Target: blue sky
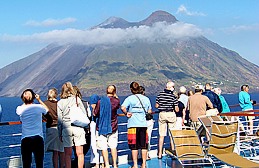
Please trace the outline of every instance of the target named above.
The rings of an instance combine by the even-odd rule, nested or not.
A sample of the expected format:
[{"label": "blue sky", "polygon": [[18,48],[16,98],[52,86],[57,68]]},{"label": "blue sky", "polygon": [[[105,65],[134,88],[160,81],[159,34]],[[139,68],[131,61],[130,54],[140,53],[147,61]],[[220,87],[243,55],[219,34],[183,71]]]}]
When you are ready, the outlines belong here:
[{"label": "blue sky", "polygon": [[[188,34],[197,34],[205,36],[210,40],[224,47],[237,52],[243,57],[251,62],[259,65],[259,1],[257,0],[159,0],[95,0],[46,0],[42,1],[38,0],[33,1],[29,0],[24,0],[20,1],[14,0],[0,1],[0,9],[1,13],[0,18],[1,22],[0,27],[0,68],[36,52],[40,50],[52,42],[56,42],[65,41],[73,39],[78,42],[94,41],[96,43],[96,39],[107,42],[107,39],[116,41],[118,38],[104,37],[99,37],[100,31],[86,31],[93,26],[97,25],[112,16],[120,17],[128,21],[133,22],[140,21],[146,18],[153,12],[159,10],[167,11],[173,15],[185,26],[185,30],[180,30],[179,27],[169,27],[169,29],[175,28],[185,35]],[[116,32],[116,36],[127,36],[129,32]],[[147,29],[137,30],[133,28],[130,32],[143,31],[147,31]],[[178,32],[170,32],[175,36]],[[89,39],[82,38],[82,36],[89,37]],[[109,30],[108,34],[114,33]],[[163,25],[159,25],[161,30]]]}]

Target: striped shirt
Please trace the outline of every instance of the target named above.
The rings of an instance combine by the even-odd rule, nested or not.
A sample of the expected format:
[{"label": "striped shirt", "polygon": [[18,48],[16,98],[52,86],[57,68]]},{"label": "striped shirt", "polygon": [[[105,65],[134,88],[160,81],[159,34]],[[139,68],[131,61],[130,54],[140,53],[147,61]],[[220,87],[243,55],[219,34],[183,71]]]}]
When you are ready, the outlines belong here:
[{"label": "striped shirt", "polygon": [[158,110],[160,111],[158,112],[163,112],[161,111],[168,112],[174,112],[175,110],[175,106],[178,106],[178,101],[176,97],[173,93],[172,91],[165,89],[163,90],[165,91],[160,92],[156,99],[156,103],[159,104]]}]

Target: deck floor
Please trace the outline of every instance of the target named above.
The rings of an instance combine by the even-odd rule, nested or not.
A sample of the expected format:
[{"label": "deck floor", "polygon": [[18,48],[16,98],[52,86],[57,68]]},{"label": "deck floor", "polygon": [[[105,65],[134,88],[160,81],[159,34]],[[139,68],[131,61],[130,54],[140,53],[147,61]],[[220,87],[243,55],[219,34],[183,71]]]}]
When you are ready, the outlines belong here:
[{"label": "deck floor", "polygon": [[[167,168],[165,167],[172,168],[170,167],[178,168],[182,167],[180,163],[176,160],[172,160],[171,158],[167,158],[167,167],[166,164],[166,156],[165,156],[161,159],[155,158],[151,158],[151,159],[147,161],[147,168]],[[120,168],[131,168],[133,166],[133,162],[129,162],[128,164],[123,164],[117,166]],[[138,167],[140,168],[142,163],[140,159],[139,159],[138,163]]]}]

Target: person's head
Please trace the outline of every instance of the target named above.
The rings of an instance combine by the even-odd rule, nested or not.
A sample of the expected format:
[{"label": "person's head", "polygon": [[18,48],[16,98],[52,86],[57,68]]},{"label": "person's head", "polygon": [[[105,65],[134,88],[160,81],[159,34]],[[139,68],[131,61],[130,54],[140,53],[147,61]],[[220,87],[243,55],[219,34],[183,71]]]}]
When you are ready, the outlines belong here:
[{"label": "person's head", "polygon": [[179,89],[179,94],[186,94],[187,89],[185,88],[187,87],[181,86]]},{"label": "person's head", "polygon": [[204,88],[203,85],[196,85],[195,88],[195,93],[203,92]]},{"label": "person's head", "polygon": [[132,82],[130,85],[130,89],[133,95],[134,94],[138,94],[140,90],[140,85],[136,82]]},{"label": "person's head", "polygon": [[109,85],[106,90],[106,92],[107,94],[116,95],[116,86],[114,85]]},{"label": "person's head", "polygon": [[58,92],[56,88],[51,88],[48,92],[47,99],[50,100],[56,99],[58,95]]},{"label": "person's head", "polygon": [[82,99],[82,95],[78,87],[77,86],[73,86],[73,89],[75,93],[75,95],[81,99]]},{"label": "person's head", "polygon": [[248,92],[249,90],[249,85],[246,84],[241,86],[241,91],[243,91]]},{"label": "person's head", "polygon": [[142,86],[140,86],[140,88],[139,93],[143,95],[145,95],[145,88]]},{"label": "person's head", "polygon": [[73,86],[71,82],[67,82],[63,84],[62,87],[61,96],[60,94],[61,99],[64,99],[70,97],[72,95],[76,95],[75,90],[74,92]]},{"label": "person's head", "polygon": [[218,95],[220,95],[222,91],[220,88],[214,88],[213,91]]},{"label": "person's head", "polygon": [[33,90],[31,89],[26,89],[26,91],[25,89],[21,95],[21,98],[24,103],[27,104],[32,104],[35,98],[35,94]]},{"label": "person's head", "polygon": [[188,96],[190,96],[194,95],[194,92],[191,90],[190,89],[187,93]]},{"label": "person's head", "polygon": [[174,91],[174,84],[175,86],[174,82],[171,81],[166,84],[166,89],[172,91]]},{"label": "person's head", "polygon": [[212,88],[210,83],[206,83],[205,86],[205,90],[211,90]]}]

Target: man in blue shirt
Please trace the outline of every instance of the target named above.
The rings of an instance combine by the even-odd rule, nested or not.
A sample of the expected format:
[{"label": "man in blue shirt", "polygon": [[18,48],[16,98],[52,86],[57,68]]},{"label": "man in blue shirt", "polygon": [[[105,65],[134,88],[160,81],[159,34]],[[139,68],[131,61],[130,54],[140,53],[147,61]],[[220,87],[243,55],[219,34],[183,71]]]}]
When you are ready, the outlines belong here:
[{"label": "man in blue shirt", "polygon": [[212,87],[211,87],[210,83],[206,83],[205,86],[205,91],[201,93],[203,94],[201,95],[204,95],[208,97],[213,105],[213,108],[216,108],[220,114],[222,111],[222,105],[218,95],[212,91],[211,92]]}]

